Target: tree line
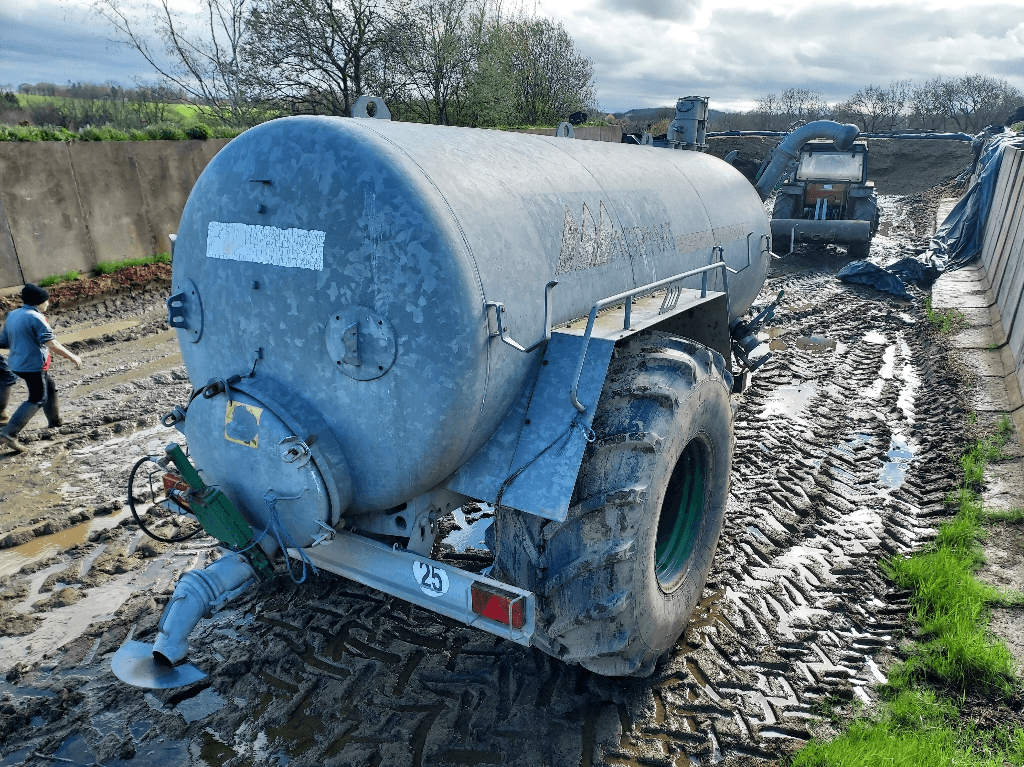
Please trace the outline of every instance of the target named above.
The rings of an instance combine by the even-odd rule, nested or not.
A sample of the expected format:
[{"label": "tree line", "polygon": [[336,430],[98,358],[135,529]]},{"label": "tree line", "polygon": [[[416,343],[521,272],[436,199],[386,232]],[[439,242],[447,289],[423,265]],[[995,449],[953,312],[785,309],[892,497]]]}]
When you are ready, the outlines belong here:
[{"label": "tree line", "polygon": [[904,130],[975,133],[991,124],[1002,124],[1017,107],[1024,103],[1024,94],[1005,80],[978,74],[956,77],[936,77],[916,86],[909,80],[894,80],[888,86],[870,85],[861,88],[848,99],[829,105],[818,90],[790,87],[778,93],[760,96],[754,109],[747,112],[721,113],[715,116],[712,127],[716,131],[739,130],[785,131],[794,123],[822,119],[854,123],[865,132],[885,132]]},{"label": "tree line", "polygon": [[169,0],[151,0],[142,12],[123,0],[93,0],[92,9],[110,23],[122,41],[143,54],[165,85],[202,110],[207,119],[237,126],[251,125],[279,114],[349,115],[357,98],[366,93],[383,97],[395,119],[472,127],[555,124],[576,111],[597,111],[593,61],[581,54],[562,24],[496,0],[202,0],[202,12],[196,16],[182,15]]}]

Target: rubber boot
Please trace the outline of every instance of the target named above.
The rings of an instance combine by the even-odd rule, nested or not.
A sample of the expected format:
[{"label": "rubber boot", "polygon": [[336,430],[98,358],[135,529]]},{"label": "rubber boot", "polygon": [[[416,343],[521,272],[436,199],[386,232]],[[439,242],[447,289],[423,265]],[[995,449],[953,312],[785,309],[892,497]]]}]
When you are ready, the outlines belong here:
[{"label": "rubber boot", "polygon": [[26,448],[21,443],[17,441],[16,437],[34,415],[40,410],[40,406],[30,402],[24,402],[12,415],[8,423],[0,433],[0,442],[19,453],[25,452]]},{"label": "rubber boot", "polygon": [[59,402],[55,383],[52,378],[47,375],[45,376],[46,396],[42,407],[50,428],[55,428],[63,425],[59,410]]},{"label": "rubber boot", "polygon": [[4,424],[9,421],[6,411],[9,401],[11,392],[13,388],[13,384],[0,387],[0,424]]}]

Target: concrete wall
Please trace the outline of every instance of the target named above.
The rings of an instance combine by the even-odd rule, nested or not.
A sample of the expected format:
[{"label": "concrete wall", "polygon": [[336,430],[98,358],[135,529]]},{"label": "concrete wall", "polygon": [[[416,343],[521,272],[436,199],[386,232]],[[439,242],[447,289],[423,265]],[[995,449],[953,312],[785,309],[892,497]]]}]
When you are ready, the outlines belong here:
[{"label": "concrete wall", "polygon": [[[74,270],[87,273],[99,262],[135,258],[170,251],[169,233],[175,232],[187,197],[203,169],[228,140],[201,141],[85,142],[0,142],[0,289]],[[577,127],[576,139],[620,142],[622,134],[621,127]],[[521,132],[554,135],[555,129],[539,129]]]},{"label": "concrete wall", "polygon": [[0,142],[0,289],[72,270],[87,272],[99,262],[141,257],[171,250],[168,235],[176,230],[187,196],[202,170],[228,140],[202,141],[90,142]]},{"label": "concrete wall", "polygon": [[997,183],[985,230],[981,260],[985,275],[986,298],[992,314],[997,316],[1002,333],[995,339],[1012,394],[1015,420],[1024,439],[1024,413],[1020,407],[1021,393],[1024,389],[1024,150],[1007,147],[1004,151]]},{"label": "concrete wall", "polygon": [[[574,129],[575,139],[602,141],[617,143],[621,143],[623,132],[622,128],[618,126],[579,126]],[[556,128],[539,128],[537,129],[517,129],[516,132],[538,135],[555,136]]]}]

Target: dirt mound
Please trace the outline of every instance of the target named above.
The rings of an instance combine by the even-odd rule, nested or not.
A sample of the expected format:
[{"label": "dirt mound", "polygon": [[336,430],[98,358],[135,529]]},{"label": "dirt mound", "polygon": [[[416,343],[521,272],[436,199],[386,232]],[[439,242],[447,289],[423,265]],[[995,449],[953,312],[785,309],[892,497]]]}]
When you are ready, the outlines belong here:
[{"label": "dirt mound", "polygon": [[[108,275],[89,276],[51,286],[47,289],[50,295],[50,308],[48,313],[55,314],[83,305],[97,303],[109,297],[123,295],[127,293],[167,287],[171,281],[171,264],[156,263],[125,268]],[[0,319],[5,318],[8,312],[23,305],[19,294],[0,296]]]},{"label": "dirt mound", "polygon": [[[954,178],[974,160],[970,143],[962,141],[869,139],[869,180],[874,182],[879,193],[890,195],[911,195],[943,184]],[[735,149],[741,159],[760,163],[766,155],[780,140],[772,137],[724,137],[708,139],[709,153],[722,158]]]}]

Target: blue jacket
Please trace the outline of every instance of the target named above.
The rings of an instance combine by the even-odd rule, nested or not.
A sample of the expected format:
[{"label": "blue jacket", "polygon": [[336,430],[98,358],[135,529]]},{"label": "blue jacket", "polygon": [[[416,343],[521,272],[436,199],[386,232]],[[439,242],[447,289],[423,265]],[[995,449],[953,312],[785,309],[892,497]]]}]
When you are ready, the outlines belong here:
[{"label": "blue jacket", "polygon": [[56,338],[45,318],[35,307],[23,306],[8,314],[6,322],[0,336],[0,348],[9,348],[10,352],[7,363],[11,370],[17,372],[35,372],[42,371],[48,352],[44,344]]}]

